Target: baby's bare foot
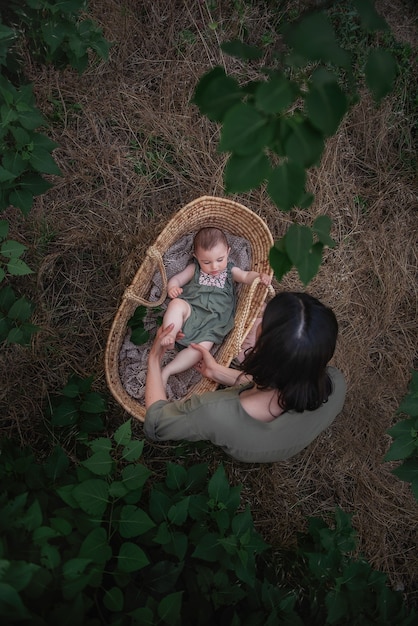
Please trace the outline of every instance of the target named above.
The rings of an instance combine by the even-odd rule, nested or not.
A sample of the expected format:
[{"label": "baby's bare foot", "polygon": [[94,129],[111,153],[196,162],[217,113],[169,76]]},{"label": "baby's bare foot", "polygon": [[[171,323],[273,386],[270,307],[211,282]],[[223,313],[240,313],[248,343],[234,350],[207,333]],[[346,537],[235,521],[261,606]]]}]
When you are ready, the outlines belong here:
[{"label": "baby's bare foot", "polygon": [[175,341],[175,337],[171,335],[168,335],[161,340],[161,345],[166,346],[174,346]]}]

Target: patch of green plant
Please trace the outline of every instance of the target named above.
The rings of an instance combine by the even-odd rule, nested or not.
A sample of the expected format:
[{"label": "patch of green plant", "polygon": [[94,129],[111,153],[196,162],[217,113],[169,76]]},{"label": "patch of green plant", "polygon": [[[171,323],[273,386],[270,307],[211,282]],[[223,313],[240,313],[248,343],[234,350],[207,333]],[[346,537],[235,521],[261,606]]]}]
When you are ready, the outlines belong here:
[{"label": "patch of green plant", "polygon": [[6,344],[15,343],[25,346],[29,345],[32,337],[40,328],[29,321],[34,309],[33,303],[23,296],[19,297],[12,288],[11,286],[5,286],[0,288],[0,342],[5,342]]},{"label": "patch of green plant", "polygon": [[82,434],[96,433],[104,430],[105,426],[103,416],[107,409],[105,398],[101,393],[92,390],[93,377],[83,378],[76,375],[71,375],[67,383],[58,395],[52,398],[49,409],[49,415],[52,426],[66,429],[70,428]]},{"label": "patch of green plant", "polygon": [[[150,332],[144,327],[144,320],[150,310],[146,307],[141,305],[135,309],[134,313],[128,321],[127,324],[131,331],[131,336],[130,340],[137,345],[141,345],[147,342],[150,336]],[[161,307],[157,307],[153,309],[153,313],[157,314],[155,322],[157,326],[161,325],[163,317]]]},{"label": "patch of green plant", "polygon": [[[129,158],[134,165],[134,171],[140,175],[145,176],[151,180],[155,180],[160,181],[171,176],[170,172],[167,166],[174,163],[174,149],[172,145],[167,142],[164,138],[157,136],[149,136],[139,135],[138,139],[130,142],[131,154]],[[146,149],[144,158],[139,158],[137,154],[138,150],[143,150],[144,144]]]},{"label": "patch of green plant", "polygon": [[18,276],[30,274],[32,271],[20,257],[27,248],[21,243],[11,239],[6,239],[9,231],[9,224],[7,220],[0,220],[0,283],[3,281],[7,273],[13,276]]},{"label": "patch of green plant", "polygon": [[418,371],[413,371],[408,393],[400,404],[397,413],[409,415],[408,418],[398,422],[387,431],[393,440],[389,449],[384,458],[385,461],[391,461],[400,460],[401,464],[392,471],[398,478],[411,484],[412,493],[418,502]]},{"label": "patch of green plant", "polygon": [[[334,529],[319,519],[311,519],[308,534],[299,536],[299,550],[280,562],[273,561],[273,553],[255,529],[249,508],[241,505],[240,487],[230,486],[222,465],[209,477],[207,464],[187,466],[167,462],[164,475],[154,476],[142,461],[144,441],[133,438],[130,419],[118,428],[112,437],[99,437],[89,442],[77,466],[72,468],[62,448],[57,445],[43,464],[36,463],[31,451],[21,449],[11,441],[2,441],[0,459],[2,486],[0,498],[0,613],[7,624],[19,624],[23,620],[36,626],[117,624],[121,626],[165,624],[181,624],[254,626],[260,624],[294,626],[333,624],[392,624],[412,626],[414,617],[401,608],[402,596],[387,588],[381,574],[359,568],[358,561],[352,562],[347,554],[355,548],[355,534],[350,524],[350,517],[338,510]],[[336,596],[348,609],[346,614],[335,608]],[[350,605],[357,593],[357,615]],[[382,621],[366,621],[372,613]]]}]

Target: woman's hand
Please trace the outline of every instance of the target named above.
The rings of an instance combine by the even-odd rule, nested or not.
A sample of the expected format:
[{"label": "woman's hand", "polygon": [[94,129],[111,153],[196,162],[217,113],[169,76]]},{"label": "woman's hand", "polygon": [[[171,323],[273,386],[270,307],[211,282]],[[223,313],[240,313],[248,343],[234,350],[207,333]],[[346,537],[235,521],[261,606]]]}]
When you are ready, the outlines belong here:
[{"label": "woman's hand", "polygon": [[190,346],[196,350],[201,353],[201,360],[196,364],[195,369],[203,376],[210,379],[215,380],[215,370],[218,364],[215,359],[212,355],[209,350],[199,344],[191,343]]},{"label": "woman's hand", "polygon": [[[163,357],[169,346],[162,345],[162,340],[169,335],[173,328],[175,324],[170,324],[166,327],[160,326],[158,329],[149,353],[149,358],[157,360],[159,364]],[[180,331],[176,334],[176,339],[180,339],[184,337],[184,333]]]}]

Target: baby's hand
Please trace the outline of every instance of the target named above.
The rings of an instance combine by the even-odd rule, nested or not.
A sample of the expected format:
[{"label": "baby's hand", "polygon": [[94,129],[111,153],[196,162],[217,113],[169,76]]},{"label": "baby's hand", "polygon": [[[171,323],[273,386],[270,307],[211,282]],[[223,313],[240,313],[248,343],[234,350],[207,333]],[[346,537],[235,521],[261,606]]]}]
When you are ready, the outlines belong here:
[{"label": "baby's hand", "polygon": [[168,289],[168,296],[172,299],[173,299],[179,296],[183,291],[182,287],[174,286]]},{"label": "baby's hand", "polygon": [[266,286],[269,286],[271,283],[272,278],[267,274],[263,273],[260,273],[259,278],[260,278],[260,282]]}]

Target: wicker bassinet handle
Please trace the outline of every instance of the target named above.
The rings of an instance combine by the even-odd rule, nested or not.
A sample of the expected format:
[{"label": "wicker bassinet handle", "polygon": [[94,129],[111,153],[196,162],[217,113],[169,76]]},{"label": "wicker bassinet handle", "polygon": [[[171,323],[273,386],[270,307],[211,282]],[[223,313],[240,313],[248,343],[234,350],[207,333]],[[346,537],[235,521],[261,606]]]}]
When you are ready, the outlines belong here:
[{"label": "wicker bassinet handle", "polygon": [[[253,305],[254,295],[257,288],[260,283],[260,278],[256,278],[250,286],[248,297],[243,305],[243,308],[240,316],[240,320],[235,324],[235,344],[234,349],[237,355],[240,351],[244,340],[249,331],[245,326],[246,321],[250,315]],[[275,295],[275,291],[271,283],[267,288],[269,292],[269,296],[272,297]]]},{"label": "wicker bassinet handle", "polygon": [[160,271],[162,279],[162,289],[160,298],[156,301],[149,301],[136,294],[132,286],[127,287],[122,298],[132,300],[146,307],[151,308],[158,307],[164,302],[167,297],[167,275],[162,256],[158,249],[152,246],[147,249],[146,254],[157,266]]}]

